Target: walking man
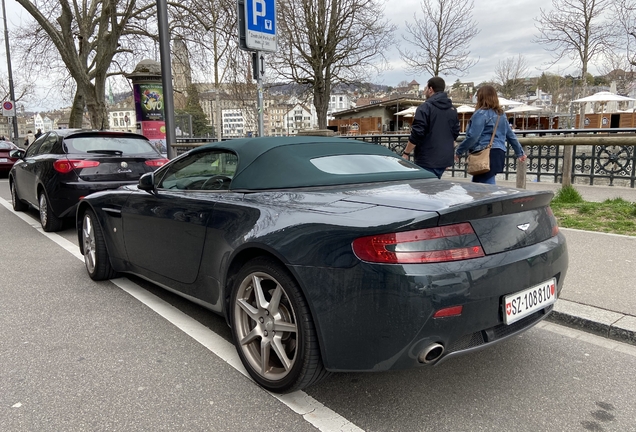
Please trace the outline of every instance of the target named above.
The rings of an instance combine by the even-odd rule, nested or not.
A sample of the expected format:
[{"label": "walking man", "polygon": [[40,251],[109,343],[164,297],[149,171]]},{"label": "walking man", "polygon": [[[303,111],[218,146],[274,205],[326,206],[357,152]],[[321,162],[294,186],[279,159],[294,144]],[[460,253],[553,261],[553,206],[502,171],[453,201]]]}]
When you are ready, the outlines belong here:
[{"label": "walking man", "polygon": [[440,76],[429,79],[425,90],[426,101],[416,109],[409,140],[401,157],[408,160],[410,156],[414,155],[415,164],[433,173],[440,179],[447,167],[452,166],[454,162],[454,143],[458,136],[460,129],[457,111],[445,92],[445,82]]}]

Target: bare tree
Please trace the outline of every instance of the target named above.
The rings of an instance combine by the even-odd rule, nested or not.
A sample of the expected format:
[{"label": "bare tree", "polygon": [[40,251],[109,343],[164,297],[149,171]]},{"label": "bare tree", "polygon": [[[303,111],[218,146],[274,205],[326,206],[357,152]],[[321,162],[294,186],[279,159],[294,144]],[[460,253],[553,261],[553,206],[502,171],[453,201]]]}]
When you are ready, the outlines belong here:
[{"label": "bare tree", "polygon": [[[26,47],[28,58],[38,57],[38,62],[30,62],[49,69],[59,68],[60,60],[73,82],[75,93],[70,122],[72,126],[81,126],[84,107],[88,108],[92,127],[101,127],[107,119],[105,100],[105,82],[117,54],[127,50],[120,43],[120,39],[128,23],[132,16],[151,9],[152,1],[139,5],[136,0],[105,0],[89,2],[74,0],[70,2],[66,0],[16,0],[36,21],[24,34],[28,43]],[[57,53],[57,58],[53,57],[48,53]]]},{"label": "bare tree", "polygon": [[609,11],[613,0],[552,0],[552,10],[540,9],[540,17],[536,19],[536,26],[540,34],[533,41],[545,46],[553,52],[554,63],[566,58],[578,63],[581,68],[581,76],[587,76],[589,64],[596,58],[612,52],[616,44],[616,26],[606,20],[605,15]]},{"label": "bare tree", "polygon": [[621,59],[621,55],[614,55],[610,57],[604,66],[609,66],[616,65],[620,67],[627,62],[632,66],[636,66],[636,0],[614,0],[612,7],[613,11],[612,17],[612,21],[618,25],[619,39],[619,46],[624,49],[625,62]]},{"label": "bare tree", "polygon": [[392,41],[392,33],[395,27],[387,22],[384,17],[382,3],[378,0],[278,0],[278,51],[271,56],[271,65],[280,78],[308,87],[312,91],[320,129],[325,129],[327,125],[327,111],[332,87],[341,83],[355,83],[367,79],[373,71],[380,71],[386,64],[384,54]]},{"label": "bare tree", "polygon": [[[228,81],[236,81],[237,76],[241,76],[240,81],[245,82],[245,71],[250,68],[245,66],[247,55],[239,50],[236,39],[237,19],[235,0],[202,0],[194,3],[193,8],[184,10],[196,11],[197,20],[200,24],[195,26],[191,17],[185,17],[183,30],[181,34],[186,38],[192,61],[197,70],[201,71],[200,76],[213,82],[215,99],[213,119],[217,139],[221,141],[222,129],[221,103],[222,83]],[[236,69],[239,62],[243,67]]]},{"label": "bare tree", "polygon": [[523,87],[523,83],[528,73],[528,65],[525,58],[521,53],[516,57],[510,57],[499,61],[495,69],[495,75],[499,89],[504,97],[511,98],[517,96]]},{"label": "bare tree", "polygon": [[[92,127],[101,127],[107,120],[105,96],[106,78],[131,72],[137,62],[144,57],[157,58],[158,32],[156,0],[96,0],[89,2],[82,0],[15,0],[35,19],[18,30],[21,36],[22,66],[41,76],[57,77],[59,87],[74,92],[70,124],[74,127],[81,127],[84,108],[88,109]],[[182,0],[169,3],[169,34],[183,38],[196,55],[206,51],[205,61],[201,63],[209,66],[209,52],[216,61],[226,54],[225,48],[229,43],[229,37],[218,37],[214,30],[222,28],[226,35],[235,30],[235,5],[229,0]],[[232,18],[219,23],[226,15]]]},{"label": "bare tree", "polygon": [[599,67],[599,72],[604,75],[608,82],[615,82],[617,93],[626,94],[632,89],[635,79],[634,73],[636,64],[629,60],[629,51],[606,56]]},{"label": "bare tree", "polygon": [[422,0],[421,9],[423,14],[422,18],[415,17],[413,23],[406,22],[406,30],[409,35],[403,36],[404,40],[415,46],[415,50],[397,48],[402,58],[406,63],[410,72],[417,73],[424,71],[433,76],[438,76],[442,74],[464,75],[471,67],[477,63],[478,59],[471,59],[468,48],[473,37],[479,33],[475,23],[471,18],[474,5],[473,1],[437,0]]},{"label": "bare tree", "polygon": [[540,77],[537,84],[538,88],[544,92],[550,94],[552,97],[552,104],[555,112],[560,112],[563,106],[567,107],[570,101],[574,99],[573,94],[573,88],[574,80],[569,81],[558,73],[543,72]]},{"label": "bare tree", "polygon": [[613,55],[608,55],[599,69],[610,81],[616,82],[617,87],[617,91],[624,94],[629,92],[634,89],[636,62],[636,0],[615,0],[613,4],[613,11],[612,18],[619,28],[619,45],[621,49]]},{"label": "bare tree", "polygon": [[[604,22],[604,14],[609,11],[612,0],[552,0],[552,10],[548,11],[541,9],[540,16],[536,21],[536,26],[540,33],[533,41],[549,47],[552,51],[555,63],[565,58],[569,59],[580,64],[582,78],[587,76],[589,63],[598,56],[611,52],[616,40],[616,28],[612,23]],[[566,146],[564,153],[563,173],[571,173],[572,147]],[[584,128],[584,107],[581,103],[579,119],[579,128]],[[572,183],[569,175],[563,175],[562,182],[563,186],[568,186]],[[587,90],[587,82],[584,78],[584,94]]]},{"label": "bare tree", "polygon": [[588,65],[593,59],[603,54],[610,53],[615,46],[617,32],[615,26],[605,20],[605,14],[612,4],[612,0],[552,0],[553,9],[549,11],[541,9],[540,17],[536,19],[536,26],[541,34],[533,40],[534,42],[549,46],[556,63],[564,58],[568,58],[581,64],[582,75],[588,72]]},{"label": "bare tree", "polygon": [[[29,99],[34,95],[35,85],[34,81],[22,74],[15,81],[14,89],[15,103],[22,102]],[[10,100],[10,93],[8,76],[4,75],[0,77],[0,96],[1,100]]]}]

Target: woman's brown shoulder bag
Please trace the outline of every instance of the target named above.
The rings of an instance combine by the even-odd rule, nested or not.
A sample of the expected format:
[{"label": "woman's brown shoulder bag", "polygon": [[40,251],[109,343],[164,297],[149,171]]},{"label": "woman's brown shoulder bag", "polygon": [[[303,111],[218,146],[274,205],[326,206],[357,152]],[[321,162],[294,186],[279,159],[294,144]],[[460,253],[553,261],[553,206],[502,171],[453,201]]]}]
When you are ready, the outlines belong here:
[{"label": "woman's brown shoulder bag", "polygon": [[467,172],[471,175],[477,175],[486,173],[490,171],[490,149],[492,145],[497,129],[500,117],[498,116],[491,138],[490,142],[488,146],[482,150],[474,153],[469,153],[468,158]]}]

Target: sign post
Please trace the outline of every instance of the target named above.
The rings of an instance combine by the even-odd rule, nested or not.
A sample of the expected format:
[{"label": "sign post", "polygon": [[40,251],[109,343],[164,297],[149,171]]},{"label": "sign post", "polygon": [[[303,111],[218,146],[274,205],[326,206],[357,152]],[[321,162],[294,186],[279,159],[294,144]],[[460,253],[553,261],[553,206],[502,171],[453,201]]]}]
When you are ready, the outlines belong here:
[{"label": "sign post", "polygon": [[237,0],[238,9],[239,43],[240,48],[255,53],[252,57],[255,78],[257,82],[258,112],[258,132],[259,136],[264,136],[263,105],[263,93],[262,78],[264,74],[264,57],[261,51],[275,52],[277,48],[276,11],[276,5],[275,0]]}]

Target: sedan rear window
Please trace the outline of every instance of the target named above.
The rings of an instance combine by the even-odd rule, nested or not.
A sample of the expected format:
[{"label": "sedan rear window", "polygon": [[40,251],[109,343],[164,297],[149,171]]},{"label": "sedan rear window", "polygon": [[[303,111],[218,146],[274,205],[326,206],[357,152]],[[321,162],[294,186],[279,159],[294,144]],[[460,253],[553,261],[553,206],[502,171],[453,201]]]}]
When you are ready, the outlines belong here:
[{"label": "sedan rear window", "polygon": [[418,171],[420,168],[402,159],[390,156],[369,154],[344,154],[314,158],[311,159],[311,163],[320,170],[326,173],[341,175],[360,174],[383,173],[407,171]]},{"label": "sedan rear window", "polygon": [[129,137],[107,136],[89,136],[85,137],[68,138],[64,140],[68,153],[79,153],[131,155],[152,153],[157,154],[156,150],[149,142],[144,139]]}]

